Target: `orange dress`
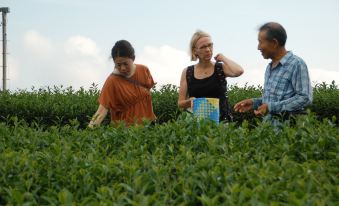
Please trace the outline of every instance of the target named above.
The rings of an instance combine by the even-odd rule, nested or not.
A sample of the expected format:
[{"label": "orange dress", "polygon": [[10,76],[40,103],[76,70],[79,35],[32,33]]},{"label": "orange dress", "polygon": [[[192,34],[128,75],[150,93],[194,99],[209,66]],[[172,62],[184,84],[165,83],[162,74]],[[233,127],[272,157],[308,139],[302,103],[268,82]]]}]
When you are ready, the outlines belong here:
[{"label": "orange dress", "polygon": [[123,78],[112,74],[107,78],[103,87],[100,94],[99,100],[98,100],[101,105],[110,110],[111,118],[112,122],[124,121],[128,126],[136,123],[140,124],[145,119],[153,121],[156,117],[153,111],[152,103],[152,99],[149,90],[155,85],[152,77],[148,68],[144,65],[136,64],[136,69],[134,74],[129,78],[146,86],[148,89],[130,82]]}]

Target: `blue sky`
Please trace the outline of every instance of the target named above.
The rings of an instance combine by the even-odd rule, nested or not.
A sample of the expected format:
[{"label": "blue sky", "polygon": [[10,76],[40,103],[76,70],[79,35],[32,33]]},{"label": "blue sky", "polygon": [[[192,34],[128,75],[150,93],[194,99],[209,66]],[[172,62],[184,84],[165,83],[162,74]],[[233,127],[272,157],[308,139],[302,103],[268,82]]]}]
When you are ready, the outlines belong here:
[{"label": "blue sky", "polygon": [[108,0],[0,0],[0,7],[9,7],[7,34],[8,40],[8,88],[12,90],[48,86],[58,85],[88,88],[92,83],[98,84],[99,89],[113,68],[112,60],[109,58],[111,49],[115,41],[122,39],[129,40],[135,48],[137,57],[135,62],[147,65],[151,71],[156,82],[160,85],[170,83],[178,86],[182,68],[195,63],[190,61],[188,54],[188,47],[191,36],[199,28],[211,34],[215,46],[214,53],[221,53],[239,63],[246,71],[241,77],[228,79],[231,84],[243,85],[247,82],[251,85],[263,84],[264,70],[269,61],[263,59],[257,48],[257,28],[262,24],[269,21],[275,21],[281,23],[287,31],[288,36],[286,48],[304,59],[308,66],[313,84],[325,81],[329,83],[333,80],[339,83],[339,63],[337,59],[339,55],[339,1],[333,0],[301,0],[297,1],[287,0],[283,1],[263,0],[209,0],[182,1],[176,0],[168,1],[144,0],[136,1],[126,0],[122,1]]}]

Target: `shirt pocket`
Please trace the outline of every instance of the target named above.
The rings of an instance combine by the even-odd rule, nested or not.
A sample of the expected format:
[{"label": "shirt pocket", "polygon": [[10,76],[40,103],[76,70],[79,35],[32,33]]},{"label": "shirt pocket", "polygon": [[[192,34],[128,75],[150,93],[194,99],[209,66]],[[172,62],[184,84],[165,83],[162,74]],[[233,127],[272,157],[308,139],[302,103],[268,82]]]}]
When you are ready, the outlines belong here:
[{"label": "shirt pocket", "polygon": [[290,79],[286,77],[280,77],[270,89],[270,95],[275,97],[275,99],[280,100],[288,91],[289,86],[290,82]]}]

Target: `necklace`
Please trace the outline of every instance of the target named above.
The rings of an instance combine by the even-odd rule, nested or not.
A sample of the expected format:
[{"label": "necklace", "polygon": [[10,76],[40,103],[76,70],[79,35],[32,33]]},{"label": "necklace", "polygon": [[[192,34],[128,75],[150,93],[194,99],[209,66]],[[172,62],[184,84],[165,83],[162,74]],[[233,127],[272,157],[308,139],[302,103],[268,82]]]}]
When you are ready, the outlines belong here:
[{"label": "necklace", "polygon": [[208,75],[210,73],[210,69],[208,68],[200,68],[196,69],[201,72],[198,73],[205,75]]}]

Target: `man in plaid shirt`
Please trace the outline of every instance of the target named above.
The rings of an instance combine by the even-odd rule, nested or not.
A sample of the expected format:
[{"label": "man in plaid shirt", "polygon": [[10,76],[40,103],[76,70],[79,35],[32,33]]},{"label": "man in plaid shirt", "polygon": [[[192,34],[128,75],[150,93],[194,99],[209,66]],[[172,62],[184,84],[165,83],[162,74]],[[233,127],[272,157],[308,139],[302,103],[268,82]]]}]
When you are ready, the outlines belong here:
[{"label": "man in plaid shirt", "polygon": [[312,89],[308,72],[308,69],[305,63],[301,58],[286,50],[285,47],[287,36],[285,29],[279,24],[274,22],[270,22],[263,25],[259,29],[258,42],[258,50],[260,50],[264,58],[273,60],[268,65],[266,69],[265,76],[264,90],[261,98],[246,99],[238,103],[234,107],[235,111],[244,112],[254,109],[255,116],[266,116],[265,119],[270,120],[272,117],[280,115],[284,117],[292,115],[305,113],[305,107],[312,102]]}]

